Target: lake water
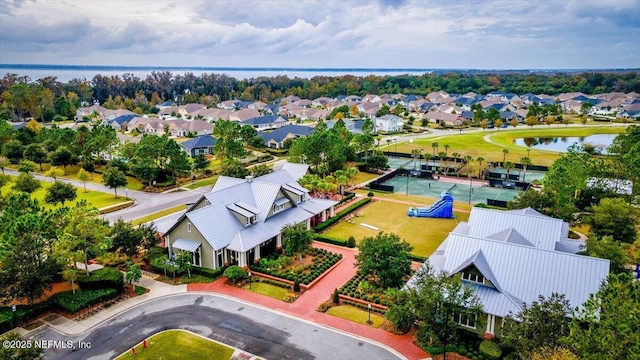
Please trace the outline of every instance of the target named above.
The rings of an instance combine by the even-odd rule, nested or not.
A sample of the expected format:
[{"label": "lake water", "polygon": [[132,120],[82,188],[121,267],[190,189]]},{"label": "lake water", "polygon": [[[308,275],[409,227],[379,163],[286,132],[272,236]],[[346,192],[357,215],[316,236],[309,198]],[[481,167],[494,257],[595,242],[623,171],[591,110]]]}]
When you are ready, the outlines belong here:
[{"label": "lake water", "polygon": [[605,154],[607,153],[606,148],[611,145],[617,134],[596,134],[582,137],[537,137],[517,138],[514,142],[516,145],[545,150],[561,152],[566,152],[570,146],[576,143],[580,145],[587,144],[591,145],[600,150],[601,153]]}]

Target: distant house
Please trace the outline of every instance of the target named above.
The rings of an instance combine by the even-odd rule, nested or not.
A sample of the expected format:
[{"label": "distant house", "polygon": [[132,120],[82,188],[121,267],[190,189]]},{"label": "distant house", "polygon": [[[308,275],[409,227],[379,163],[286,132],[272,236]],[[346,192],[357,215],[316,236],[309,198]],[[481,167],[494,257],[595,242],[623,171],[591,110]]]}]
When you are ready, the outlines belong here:
[{"label": "distant house", "polygon": [[448,126],[458,126],[462,125],[465,120],[460,114],[452,114],[441,112],[434,111],[430,111],[423,116],[430,120],[428,121],[438,124]]},{"label": "distant house", "polygon": [[[596,293],[609,272],[610,261],[576,254],[584,242],[568,239],[569,225],[564,221],[546,216],[530,208],[506,211],[477,208],[473,207],[468,222],[460,222],[428,260],[434,274],[442,272],[461,278],[464,284],[471,287],[480,301],[484,312],[482,318],[471,319],[461,314],[455,314],[461,328],[487,338],[500,337],[504,318],[510,314],[516,314],[541,296],[549,297],[554,293],[564,294],[572,308],[581,307],[591,294]],[[407,287],[417,286],[413,278],[407,283]]]},{"label": "distant house", "polygon": [[270,148],[279,149],[283,148],[284,141],[289,138],[294,139],[299,137],[308,136],[314,132],[313,128],[308,126],[292,125],[287,125],[280,128],[274,130],[270,132],[258,131],[258,136],[260,136],[264,139],[266,146]]},{"label": "distant house", "polygon": [[275,115],[263,115],[265,116],[260,116],[241,121],[241,125],[250,125],[256,129],[261,130],[274,129],[282,127],[290,123],[287,119],[281,116]]},{"label": "distant house", "polygon": [[259,117],[260,113],[256,110],[247,108],[248,109],[243,109],[233,112],[229,114],[229,120],[232,121],[241,122],[252,118]]},{"label": "distant house", "polygon": [[216,140],[213,136],[209,135],[202,135],[197,137],[190,140],[184,142],[180,144],[183,150],[187,152],[191,157],[201,154],[213,154],[213,150],[215,145]]},{"label": "distant house", "polygon": [[132,114],[134,115],[128,114],[130,115],[122,115],[115,118],[111,120],[106,119],[101,122],[102,125],[107,125],[111,126],[114,130],[119,131],[125,129],[126,129],[127,124],[134,118],[138,116],[139,115]]},{"label": "distant house", "polygon": [[79,108],[76,110],[75,121],[79,122],[83,121],[85,117],[89,117],[94,113],[98,115],[102,118],[103,118],[104,112],[109,110],[99,105],[91,105],[93,106]]},{"label": "distant house", "polygon": [[182,137],[190,135],[198,135],[211,134],[213,131],[213,125],[207,121],[197,120],[192,120],[192,121],[180,119],[173,120],[167,120],[166,124],[168,127],[168,132],[169,136],[178,137]]},{"label": "distant house", "polygon": [[372,119],[378,132],[396,132],[401,130],[403,125],[402,118],[395,115],[389,114],[379,117],[373,117]]},{"label": "distant house", "polygon": [[247,266],[282,247],[282,230],[285,225],[304,224],[308,229],[334,215],[335,201],[311,198],[308,190],[299,185],[296,177],[285,168],[260,177],[242,179],[220,176],[210,193],[205,195],[182,215],[165,233],[164,237],[171,257],[180,252],[191,253],[193,266],[214,269],[229,265]]}]

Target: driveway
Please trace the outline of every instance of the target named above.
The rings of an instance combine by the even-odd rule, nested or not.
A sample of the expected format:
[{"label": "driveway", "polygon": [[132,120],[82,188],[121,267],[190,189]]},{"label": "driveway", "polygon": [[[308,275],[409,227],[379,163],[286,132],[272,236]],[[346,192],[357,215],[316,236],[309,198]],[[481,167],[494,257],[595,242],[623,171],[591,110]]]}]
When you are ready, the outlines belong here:
[{"label": "driveway", "polygon": [[88,332],[78,336],[66,336],[46,326],[31,333],[29,338],[33,340],[69,340],[77,344],[78,341],[91,342],[91,349],[49,349],[45,351],[45,359],[110,359],[126,351],[145,338],[159,331],[176,328],[188,330],[267,359],[381,359],[399,359],[396,353],[359,338],[305,321],[298,320],[267,309],[218,295],[198,293],[188,293],[161,298],[144,303],[109,320]]}]

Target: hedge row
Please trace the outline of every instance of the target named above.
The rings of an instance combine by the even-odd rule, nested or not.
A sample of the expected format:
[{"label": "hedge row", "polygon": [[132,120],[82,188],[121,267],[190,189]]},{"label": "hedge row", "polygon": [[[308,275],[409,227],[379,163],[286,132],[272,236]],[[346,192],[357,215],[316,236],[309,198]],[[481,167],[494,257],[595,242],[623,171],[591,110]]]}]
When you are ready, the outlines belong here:
[{"label": "hedge row", "polygon": [[113,298],[117,296],[117,291],[112,288],[107,288],[103,289],[78,291],[74,295],[72,291],[69,291],[58,293],[51,297],[51,301],[60,309],[72,314],[84,308],[99,302]]},{"label": "hedge row", "polygon": [[216,268],[218,269],[213,269],[202,267],[198,267],[194,266],[190,271],[194,274],[200,275],[212,278],[212,279],[216,279],[222,276],[226,267]]},{"label": "hedge row", "polygon": [[413,262],[414,261],[424,263],[426,260],[427,262],[428,257],[416,255],[414,254],[409,254],[409,256]]},{"label": "hedge row", "polygon": [[94,290],[110,288],[114,289],[118,292],[123,291],[124,277],[122,272],[114,268],[105,267],[94,271],[89,274],[78,278],[78,284],[82,290]]},{"label": "hedge row", "polygon": [[315,231],[321,231],[338,222],[342,218],[348,214],[372,201],[370,198],[364,198],[355,203],[348,207],[337,213],[336,216],[332,217],[321,223],[315,227]]},{"label": "hedge row", "polygon": [[339,206],[351,200],[352,199],[356,196],[356,193],[353,192],[349,192],[348,194],[343,197],[344,198],[340,200],[336,206]]},{"label": "hedge row", "polygon": [[[15,313],[16,325],[26,322],[50,310],[52,304],[48,301],[44,301],[33,305],[18,305]],[[11,307],[0,308],[0,334],[8,331],[14,328],[12,319],[13,317]]]},{"label": "hedge row", "polygon": [[347,240],[345,240],[321,234],[314,234],[314,240],[331,244],[346,247],[348,247]]}]

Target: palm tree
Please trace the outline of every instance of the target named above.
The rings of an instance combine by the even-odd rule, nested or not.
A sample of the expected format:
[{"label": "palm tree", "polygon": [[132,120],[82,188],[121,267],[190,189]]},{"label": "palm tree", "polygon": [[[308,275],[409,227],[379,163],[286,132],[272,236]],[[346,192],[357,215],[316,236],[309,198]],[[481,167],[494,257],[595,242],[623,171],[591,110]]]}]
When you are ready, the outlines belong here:
[{"label": "palm tree", "polygon": [[433,151],[433,155],[435,158],[436,154],[436,150],[437,151],[439,146],[438,142],[434,142],[431,144]]},{"label": "palm tree", "polygon": [[531,159],[528,157],[522,157],[520,161],[523,167],[523,180],[521,181],[525,182],[526,176],[527,167],[531,165],[532,165]]},{"label": "palm tree", "polygon": [[469,177],[471,166],[472,156],[468,155],[466,155],[465,157],[464,155],[465,166],[467,174],[467,177]]},{"label": "palm tree", "polygon": [[448,155],[448,150],[450,147],[450,145],[446,144],[443,145],[445,149],[445,157],[449,156]]},{"label": "palm tree", "polygon": [[416,149],[413,149],[411,152],[413,159],[414,164],[413,165],[413,170],[417,169],[416,168],[416,162],[417,156],[418,158],[420,154],[420,150]]},{"label": "palm tree", "polygon": [[509,152],[509,150],[508,149],[504,149],[502,150],[503,154],[503,168],[504,166],[506,160],[506,156]]},{"label": "palm tree", "polygon": [[[440,162],[440,170],[442,173],[443,166],[446,160],[446,156],[445,152],[439,152],[438,155]],[[446,169],[445,170],[446,172]]]},{"label": "palm tree", "polygon": [[510,170],[514,168],[514,164],[511,162],[504,162],[503,165],[506,170],[507,174],[507,181],[509,178]]},{"label": "palm tree", "polygon": [[483,173],[482,164],[485,159],[482,157],[478,157],[477,160],[479,164],[479,168],[478,177],[482,179],[483,179]]},{"label": "palm tree", "polygon": [[[455,151],[452,155],[455,159],[456,160],[454,161],[457,165],[458,161],[458,160],[461,156],[462,155],[456,152]],[[456,168],[456,172],[457,174],[457,170]]]}]

